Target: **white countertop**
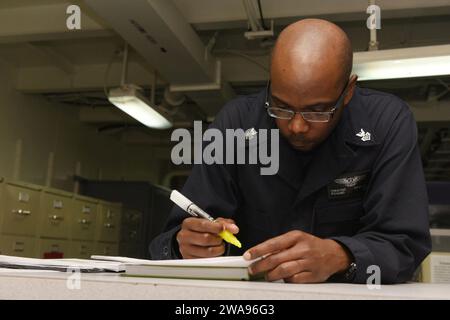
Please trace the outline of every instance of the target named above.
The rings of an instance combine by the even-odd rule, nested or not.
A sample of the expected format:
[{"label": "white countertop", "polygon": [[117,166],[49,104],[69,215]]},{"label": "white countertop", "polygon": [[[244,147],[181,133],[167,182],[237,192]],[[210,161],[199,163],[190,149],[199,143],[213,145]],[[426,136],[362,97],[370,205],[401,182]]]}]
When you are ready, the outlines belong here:
[{"label": "white countertop", "polygon": [[11,271],[0,269],[0,299],[163,299],[182,300],[199,299],[248,299],[265,300],[312,299],[450,299],[450,284],[434,284],[414,283],[395,285],[382,285],[379,290],[375,289],[370,290],[366,285],[340,284],[295,284],[259,282],[170,279],[125,277],[116,274],[81,274],[79,289],[68,289],[75,287],[77,282],[71,274],[56,272],[42,272],[26,270]]}]

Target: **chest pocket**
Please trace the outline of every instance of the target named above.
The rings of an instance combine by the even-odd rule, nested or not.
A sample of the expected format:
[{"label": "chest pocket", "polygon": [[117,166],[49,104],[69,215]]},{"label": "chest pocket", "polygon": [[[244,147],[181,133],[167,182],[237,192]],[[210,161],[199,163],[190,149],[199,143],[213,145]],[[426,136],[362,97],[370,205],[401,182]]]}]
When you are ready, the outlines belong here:
[{"label": "chest pocket", "polygon": [[363,197],[368,185],[370,171],[366,170],[357,172],[345,173],[337,177],[327,185],[327,196],[329,201],[339,201],[345,199],[355,199]]},{"label": "chest pocket", "polygon": [[360,198],[355,200],[338,202],[328,206],[322,207],[316,207],[314,210],[314,227],[313,231],[314,235],[324,238],[335,236],[354,236],[362,226],[361,219],[364,214],[363,202]]}]

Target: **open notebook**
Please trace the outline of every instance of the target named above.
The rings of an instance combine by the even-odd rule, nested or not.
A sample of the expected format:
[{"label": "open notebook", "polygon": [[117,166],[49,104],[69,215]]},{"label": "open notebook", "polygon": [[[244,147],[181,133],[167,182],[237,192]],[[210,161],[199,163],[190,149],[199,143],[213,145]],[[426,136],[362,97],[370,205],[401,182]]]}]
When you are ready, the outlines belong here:
[{"label": "open notebook", "polygon": [[255,280],[259,278],[252,276],[248,273],[248,267],[253,261],[247,261],[241,256],[231,256],[211,258],[195,259],[159,260],[143,260],[120,257],[102,256],[91,256],[92,259],[115,261],[125,263],[125,276],[151,277],[166,278],[212,279],[219,280]]}]

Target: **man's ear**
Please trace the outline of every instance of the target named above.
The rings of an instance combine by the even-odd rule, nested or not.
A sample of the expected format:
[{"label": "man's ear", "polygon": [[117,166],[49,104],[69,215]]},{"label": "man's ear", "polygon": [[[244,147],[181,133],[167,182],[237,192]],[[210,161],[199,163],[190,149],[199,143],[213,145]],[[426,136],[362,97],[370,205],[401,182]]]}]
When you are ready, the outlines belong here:
[{"label": "man's ear", "polygon": [[344,105],[347,105],[350,101],[353,95],[356,84],[358,77],[356,74],[352,74],[349,80],[347,92],[346,96],[344,99]]}]

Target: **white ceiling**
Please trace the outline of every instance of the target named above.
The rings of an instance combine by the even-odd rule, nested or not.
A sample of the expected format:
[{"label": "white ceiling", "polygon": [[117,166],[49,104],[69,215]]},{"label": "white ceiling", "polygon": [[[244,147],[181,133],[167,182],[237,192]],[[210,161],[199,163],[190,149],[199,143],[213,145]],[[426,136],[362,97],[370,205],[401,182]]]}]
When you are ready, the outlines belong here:
[{"label": "white ceiling", "polygon": [[[330,0],[310,1],[312,0],[261,0],[261,4],[266,17],[273,18],[295,17],[336,14],[357,13],[364,15],[369,1],[359,0],[348,0],[344,1]],[[188,22],[195,24],[209,22],[218,22],[238,20],[246,20],[244,8],[241,0],[174,0],[174,2],[183,14]],[[375,3],[381,7],[383,11],[430,8],[445,7],[450,5],[450,0],[379,0]]]},{"label": "white ceiling", "polygon": [[[82,104],[80,110],[80,121],[96,125],[104,133],[109,132],[105,128],[117,126],[119,132],[129,131],[120,138],[127,143],[155,143],[155,132],[122,128],[123,117],[111,108],[91,108],[92,104],[102,106],[107,104],[103,90],[105,85],[118,86],[122,67],[120,55],[112,58],[116,50],[123,47],[125,38],[129,43],[132,35],[120,29],[115,20],[108,24],[105,12],[96,12],[88,4],[90,0],[0,0],[0,59],[16,67],[16,89],[25,92],[45,94],[53,100],[73,104]],[[259,65],[268,66],[270,47],[273,41],[247,41],[242,34],[247,30],[247,21],[242,0],[128,0],[125,8],[117,7],[107,14],[123,19],[128,9],[147,5],[153,9],[157,3],[166,5],[172,1],[178,20],[176,25],[195,30],[189,35],[200,38],[200,47],[204,47],[216,32],[218,36],[211,55],[222,60],[222,79],[230,84],[236,94],[247,94],[259,89],[269,76]],[[382,29],[377,32],[381,49],[421,46],[450,43],[450,0],[377,0],[377,4],[381,7]],[[286,24],[304,17],[321,17],[335,22],[343,28],[351,38],[355,51],[367,50],[369,35],[366,25],[368,1],[362,0],[261,0],[262,10],[267,21],[274,19],[276,35]],[[450,122],[450,114],[443,119],[443,112],[437,113],[432,109],[448,108],[449,94],[445,94],[445,81],[450,81],[449,77],[442,79],[408,79],[396,81],[370,83],[371,87],[396,93],[415,106],[420,106],[420,117]],[[161,96],[162,89],[168,84],[160,70],[164,60],[149,57],[142,48],[143,43],[137,43],[136,49],[130,48],[128,78],[130,82],[149,88],[158,69],[158,91],[157,96]],[[65,25],[66,9],[71,4],[80,4],[82,15],[82,31],[68,31]],[[431,144],[422,141],[434,141],[438,132],[436,121],[421,129],[422,142],[421,147],[424,158],[434,159],[429,154]],[[179,114],[187,116],[194,114],[202,114],[202,95],[193,95],[187,107]],[[150,28],[150,33],[161,42],[173,37],[168,27],[165,35],[151,29],[152,24],[143,15],[142,19]],[[442,101],[432,100],[439,95],[447,100]],[[158,136],[156,142],[169,139]],[[112,5],[123,0],[109,0]],[[435,178],[435,173],[426,173],[431,177]],[[432,102],[423,102],[427,98]],[[436,148],[448,148],[443,145]],[[111,62],[107,76],[106,72]]]},{"label": "white ceiling", "polygon": [[[32,0],[4,0],[0,1],[0,8],[8,8],[34,6],[39,5],[58,4],[67,1],[57,0],[38,0],[40,1]],[[73,1],[73,3],[79,2],[77,1]]]},{"label": "white ceiling", "polygon": [[[128,35],[119,33],[114,23],[107,23],[101,12],[96,12],[82,0],[0,0],[0,59],[15,66],[17,70],[16,89],[26,92],[51,94],[64,92],[79,93],[94,91],[102,97],[106,69],[115,51],[122,46]],[[243,35],[247,28],[245,11],[241,0],[145,0],[149,3],[172,1],[186,27],[192,27],[204,47],[217,30],[218,38],[212,53],[222,61],[223,79],[232,85],[236,94],[255,91],[267,79],[268,73],[257,64],[268,65],[270,46],[266,47],[259,41],[247,41]],[[377,0],[382,10],[382,29],[378,32],[381,49],[450,43],[450,0]],[[349,35],[356,51],[366,50],[369,36],[365,23],[367,16],[365,10],[369,1],[359,0],[338,1],[334,0],[261,0],[265,20],[274,19],[277,33],[290,22],[305,17],[322,17],[338,23]],[[131,47],[128,77],[131,82],[149,88],[152,82],[155,69],[159,68],[162,62],[137,53]],[[66,9],[69,4],[80,4],[82,15],[82,31],[68,31],[65,25]],[[119,85],[122,57],[115,57],[111,65],[107,82],[109,86]],[[390,84],[391,88],[419,87],[421,80]],[[163,74],[159,74],[158,82],[161,86],[167,84]],[[144,0],[127,0],[127,6],[131,7],[135,4]],[[421,86],[426,91],[431,80],[426,80]],[[92,115],[92,119],[100,119],[100,115]],[[119,7],[117,15],[122,13]]]},{"label": "white ceiling", "polygon": [[[90,65],[106,65],[117,48],[124,42],[107,23],[80,0],[75,1],[53,0],[0,0],[0,58],[19,68],[50,67],[59,67],[64,69],[71,64],[75,68]],[[254,64],[240,57],[219,53],[221,49],[237,50],[256,55],[254,59],[266,64],[268,49],[261,49],[257,42],[247,41],[243,36],[246,18],[242,0],[172,0],[187,22],[197,29],[203,42],[207,42],[213,31],[220,31],[215,48],[225,64],[231,65],[229,70],[238,68],[241,72],[228,74],[233,82],[259,82],[265,73]],[[378,32],[382,48],[448,43],[450,38],[450,0],[380,0],[376,2],[382,7],[382,18],[397,12],[395,16],[407,15],[407,17],[388,20],[382,20],[386,27]],[[325,16],[330,15],[342,25],[349,34],[357,50],[364,50],[368,40],[368,32],[365,28],[365,14],[366,1],[358,0],[339,1],[333,0],[323,0],[314,2],[303,0],[261,0],[262,8],[266,19],[275,18],[279,30],[288,20],[308,16]],[[65,8],[74,2],[82,7],[82,31],[68,31],[65,27]],[[144,67],[149,70],[159,63],[146,60]],[[131,54],[131,60],[145,61],[145,56],[139,59]],[[355,21],[355,16],[347,16],[353,13],[360,19]],[[128,0],[131,7],[134,0]],[[354,21],[346,22],[345,17]]]}]

